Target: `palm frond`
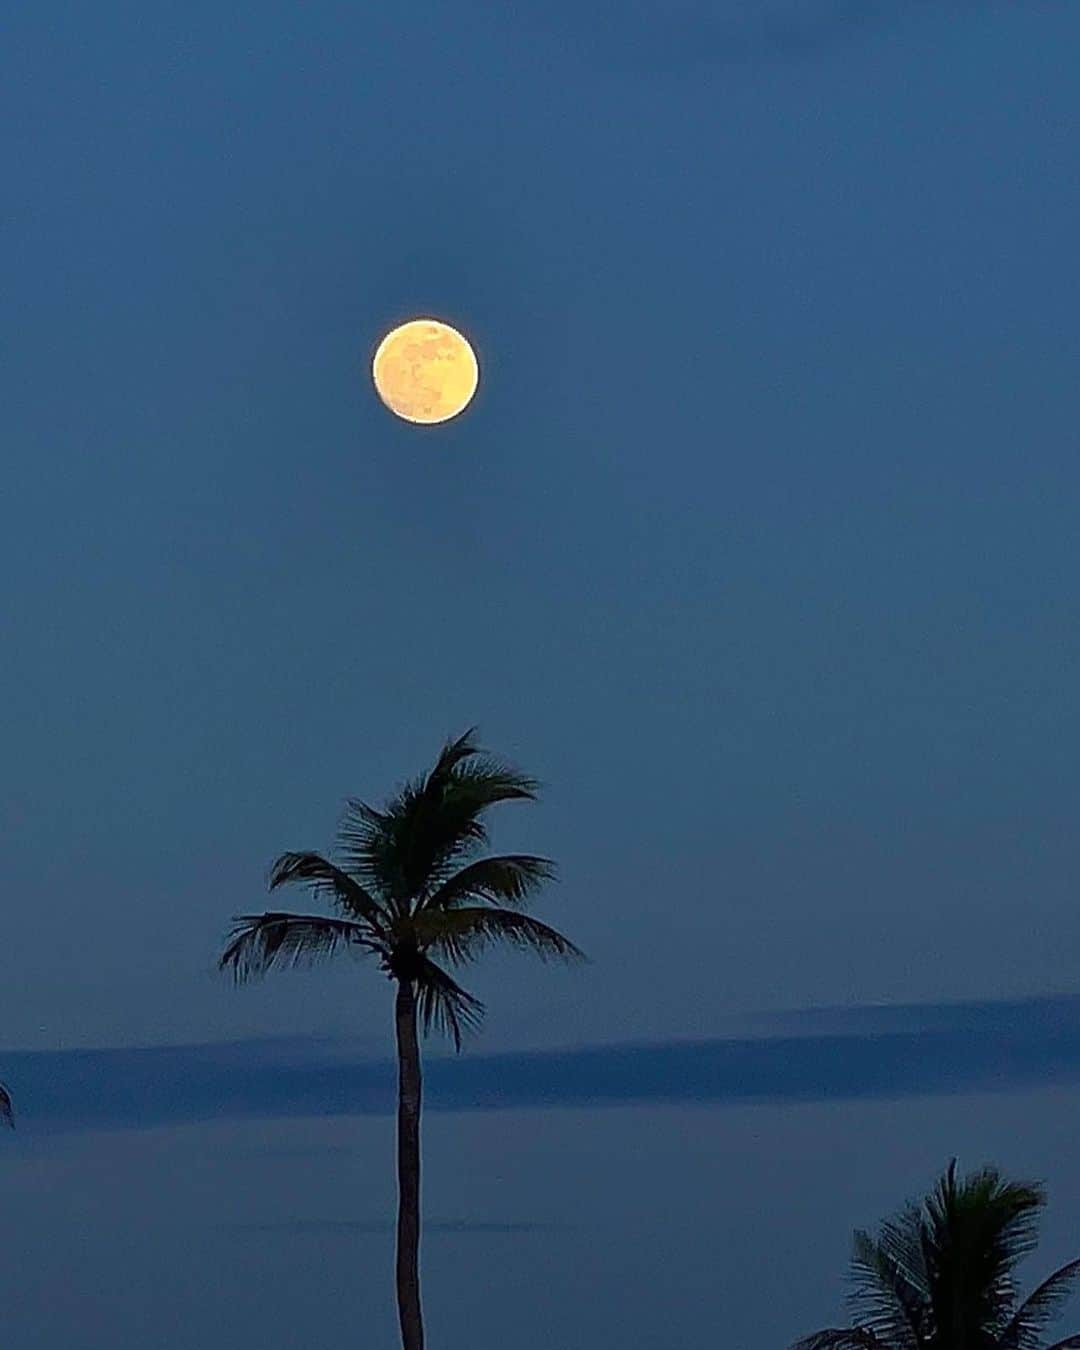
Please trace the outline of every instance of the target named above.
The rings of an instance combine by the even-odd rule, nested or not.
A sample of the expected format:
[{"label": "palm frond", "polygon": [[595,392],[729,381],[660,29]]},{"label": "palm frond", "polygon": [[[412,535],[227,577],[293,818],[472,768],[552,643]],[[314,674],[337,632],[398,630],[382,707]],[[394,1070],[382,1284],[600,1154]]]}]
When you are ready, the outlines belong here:
[{"label": "palm frond", "polygon": [[537,780],[489,754],[479,752],[474,759],[458,766],[442,782],[443,791],[458,798],[461,806],[475,814],[480,814],[501,801],[535,800],[540,784]]},{"label": "palm frond", "polygon": [[452,1039],[456,1050],[460,1050],[464,1033],[477,1030],[483,1018],[484,1007],[481,1002],[458,985],[451,976],[422,953],[415,958],[414,969],[417,1002],[422,1028],[425,1034],[438,1030]]},{"label": "palm frond", "polygon": [[1037,1246],[1039,1213],[1046,1203],[1044,1188],[1039,1183],[1006,1180],[996,1167],[982,1167],[958,1182],[953,1161],[927,1200],[925,1206],[930,1237],[942,1250],[954,1247],[960,1242],[974,1244],[984,1274],[1006,1275]]},{"label": "palm frond", "polygon": [[399,915],[445,880],[458,862],[473,853],[487,838],[483,814],[500,801],[534,798],[537,782],[480,751],[471,732],[446,744],[427,775],[406,783],[380,811],[357,799],[349,800],[339,828],[339,850],[344,869],[389,897]]},{"label": "palm frond", "polygon": [[0,1123],[9,1128],[14,1128],[14,1117],[12,1100],[10,1094],[4,1085],[0,1083]]},{"label": "palm frond", "polygon": [[477,730],[475,726],[459,737],[447,742],[422,784],[421,792],[438,797],[449,788],[466,792],[471,797],[474,810],[482,810],[500,801],[534,798],[539,785],[536,779],[522,773],[484,750],[475,740]]},{"label": "palm frond", "polygon": [[[893,1232],[888,1246],[863,1231],[857,1231],[854,1236],[851,1266],[852,1308],[859,1326],[890,1346],[891,1350],[917,1350],[920,1343],[920,1324],[923,1319],[923,1302],[916,1287],[890,1249],[899,1239],[899,1232]],[[892,1226],[898,1231],[903,1219]]]},{"label": "palm frond", "polygon": [[389,811],[382,811],[357,798],[348,798],[338,825],[337,839],[338,853],[345,870],[386,898],[393,898],[402,890],[395,822]]},{"label": "palm frond", "polygon": [[483,900],[513,905],[522,904],[545,883],[554,880],[556,874],[554,862],[532,855],[494,855],[479,859],[465,866],[446,879],[423,903],[422,909],[449,909],[467,901]]},{"label": "palm frond", "polygon": [[268,912],[261,915],[238,917],[228,943],[219,960],[219,970],[231,970],[239,983],[259,977],[275,967],[288,967],[328,958],[343,948],[358,949],[366,953],[380,952],[381,948],[371,940],[367,927],[353,921],[314,915],[301,915],[278,912]]},{"label": "palm frond", "polygon": [[[877,1238],[857,1231],[852,1262],[852,1330],[826,1330],[797,1343],[793,1350],[844,1350],[848,1347],[877,1346],[889,1350],[917,1350],[921,1347],[983,1346],[1006,1350],[1043,1350],[1043,1328],[1056,1316],[1080,1274],[1080,1259],[1059,1268],[1017,1308],[1013,1272],[1015,1265],[1036,1246],[1038,1214],[1046,1200],[1041,1184],[1007,1180],[996,1168],[985,1167],[958,1179],[955,1158],[921,1204],[910,1204],[880,1227]],[[1057,1342],[1047,1350],[1080,1350],[1080,1334]]]},{"label": "palm frond", "polygon": [[305,851],[284,853],[272,865],[268,885],[271,891],[282,885],[298,882],[307,884],[315,895],[325,894],[341,909],[355,918],[363,920],[370,924],[377,934],[383,931],[387,916],[379,902],[361,883],[318,853]]},{"label": "palm frond", "polygon": [[1042,1187],[1034,1183],[1006,1180],[997,1168],[983,1167],[958,1181],[954,1160],[924,1203],[923,1237],[935,1330],[947,1343],[996,1339],[1008,1323],[1016,1303],[1012,1269],[1036,1246],[1038,1213],[1046,1201]]},{"label": "palm frond", "polygon": [[840,1328],[823,1330],[801,1339],[793,1344],[790,1350],[884,1350],[883,1343],[876,1338],[873,1333],[865,1329],[856,1327],[847,1329]]},{"label": "palm frond", "polygon": [[911,1310],[923,1305],[929,1296],[928,1277],[925,1262],[925,1250],[922,1239],[921,1211],[918,1205],[909,1202],[896,1216],[885,1221],[879,1226],[877,1240],[880,1251],[893,1265],[901,1279]]},{"label": "palm frond", "polygon": [[584,954],[568,939],[553,928],[518,911],[485,906],[424,911],[411,922],[421,949],[434,949],[455,964],[465,964],[493,945],[504,944],[536,953],[541,959],[584,960]]},{"label": "palm frond", "polygon": [[1038,1350],[1042,1343],[1042,1332],[1060,1313],[1064,1304],[1073,1292],[1073,1286],[1080,1273],[1080,1258],[1061,1267],[1040,1284],[1020,1305],[1003,1332],[999,1342],[1000,1350]]}]

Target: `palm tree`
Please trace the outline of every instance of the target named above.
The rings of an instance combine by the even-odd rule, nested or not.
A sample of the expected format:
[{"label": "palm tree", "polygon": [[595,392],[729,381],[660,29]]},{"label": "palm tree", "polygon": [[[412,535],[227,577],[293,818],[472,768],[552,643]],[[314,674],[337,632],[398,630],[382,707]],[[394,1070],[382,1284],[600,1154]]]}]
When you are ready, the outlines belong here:
[{"label": "palm tree", "polygon": [[335,916],[273,912],[239,918],[219,963],[242,981],[275,968],[330,957],[341,951],[374,958],[396,987],[395,1020],[398,1066],[397,1158],[398,1191],[396,1289],[403,1350],[423,1350],[423,1329],[419,1288],[421,1068],[417,1029],[444,1031],[460,1051],[463,1033],[479,1026],[484,1006],[453,979],[444,967],[466,964],[491,945],[507,944],[547,958],[578,959],[582,954],[565,936],[522,912],[528,900],[555,872],[549,859],[523,854],[477,856],[487,839],[486,814],[499,802],[536,799],[537,782],[482,752],[471,731],[445,745],[429,773],[406,784],[380,809],[349,799],[339,829],[336,863],[315,852],[286,852],[272,865],[269,889],[301,882],[336,911]]},{"label": "palm tree", "polygon": [[9,1093],[4,1085],[0,1082],[0,1123],[10,1128],[14,1128],[14,1119],[12,1101]]},{"label": "palm tree", "polygon": [[821,1331],[796,1343],[795,1350],[1067,1350],[1080,1346],[1080,1334],[1046,1344],[1045,1329],[1058,1315],[1080,1271],[1080,1259],[1061,1266],[1020,1303],[1013,1277],[1015,1267],[1037,1244],[1038,1216],[1046,1201],[1040,1184],[1006,1180],[997,1169],[988,1166],[958,1181],[954,1159],[928,1196],[881,1225],[877,1238],[856,1231],[851,1268],[853,1327]]}]

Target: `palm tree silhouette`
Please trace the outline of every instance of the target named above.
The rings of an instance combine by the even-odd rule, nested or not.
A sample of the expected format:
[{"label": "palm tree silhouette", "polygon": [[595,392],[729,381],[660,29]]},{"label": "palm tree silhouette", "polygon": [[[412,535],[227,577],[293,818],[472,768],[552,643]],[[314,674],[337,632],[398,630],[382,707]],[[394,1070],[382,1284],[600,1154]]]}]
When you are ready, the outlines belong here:
[{"label": "palm tree silhouette", "polygon": [[14,1119],[12,1101],[9,1093],[4,1085],[0,1082],[0,1123],[10,1128],[14,1128]]},{"label": "palm tree silhouette", "polygon": [[278,967],[331,956],[342,950],[373,958],[396,985],[395,1020],[399,1082],[397,1128],[398,1201],[396,1287],[403,1350],[423,1350],[423,1329],[419,1287],[421,1066],[417,1031],[442,1030],[460,1051],[463,1032],[478,1027],[484,1006],[455,982],[444,966],[468,963],[489,945],[508,944],[548,958],[577,959],[583,955],[565,936],[522,912],[527,901],[555,872],[550,860],[530,855],[477,856],[487,839],[485,815],[498,802],[536,799],[537,782],[481,751],[471,731],[445,745],[429,773],[406,784],[380,809],[349,799],[339,828],[336,864],[315,852],[284,853],[271,867],[269,888],[300,882],[338,911],[335,916],[273,912],[238,918],[219,964],[242,981]]},{"label": "palm tree silhouette", "polygon": [[1080,1334],[1047,1344],[1044,1329],[1058,1316],[1080,1271],[1080,1260],[1074,1260],[1053,1273],[1020,1303],[1013,1278],[1014,1267],[1037,1245],[1038,1216],[1046,1201],[1040,1184],[1006,1180],[997,1169],[988,1166],[957,1181],[955,1160],[920,1204],[909,1204],[899,1215],[883,1223],[876,1238],[863,1231],[855,1232],[851,1271],[853,1327],[824,1330],[797,1342],[793,1350],[1060,1350],[1080,1347]]}]

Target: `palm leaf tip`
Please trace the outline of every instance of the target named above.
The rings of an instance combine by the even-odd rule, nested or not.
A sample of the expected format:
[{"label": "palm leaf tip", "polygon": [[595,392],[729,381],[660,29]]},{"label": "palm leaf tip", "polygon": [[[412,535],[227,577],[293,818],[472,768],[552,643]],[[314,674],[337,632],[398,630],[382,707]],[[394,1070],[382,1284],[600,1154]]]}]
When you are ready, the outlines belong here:
[{"label": "palm leaf tip", "polygon": [[12,1101],[9,1091],[0,1083],[0,1125],[13,1129],[15,1124]]},{"label": "palm leaf tip", "polygon": [[426,1035],[435,1029],[450,1037],[457,1051],[461,1050],[464,1034],[478,1030],[482,1022],[485,1009],[481,1001],[463,989],[451,976],[428,957],[421,954],[416,966],[416,993],[422,1029]]},{"label": "palm leaf tip", "polygon": [[343,948],[354,947],[369,952],[379,951],[366,928],[356,922],[315,915],[300,915],[278,912],[268,912],[260,915],[238,917],[218,964],[221,971],[231,971],[238,983],[245,983],[279,966],[292,967],[328,958]]},{"label": "palm leaf tip", "polygon": [[1080,1258],[1061,1267],[1041,1283],[1018,1307],[1001,1338],[1001,1344],[1006,1350],[1038,1343],[1043,1330],[1060,1316],[1064,1305],[1073,1292],[1074,1283],[1080,1276]]},{"label": "palm leaf tip", "polygon": [[457,737],[448,738],[443,747],[430,774],[428,779],[444,775],[449,772],[460,763],[470,758],[483,754],[482,747],[477,743],[478,727],[474,725]]}]

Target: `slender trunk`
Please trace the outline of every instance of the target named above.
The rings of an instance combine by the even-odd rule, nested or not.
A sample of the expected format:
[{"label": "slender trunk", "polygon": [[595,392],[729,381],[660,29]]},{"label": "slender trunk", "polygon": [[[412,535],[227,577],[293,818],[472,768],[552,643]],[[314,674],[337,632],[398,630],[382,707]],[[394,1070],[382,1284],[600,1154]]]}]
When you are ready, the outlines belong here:
[{"label": "slender trunk", "polygon": [[403,1350],[423,1350],[424,1340],[419,1288],[420,1186],[420,1118],[422,1085],[415,994],[412,982],[399,979],[395,1011],[399,1072],[399,1088],[397,1138],[398,1162],[398,1195],[396,1287]]}]

